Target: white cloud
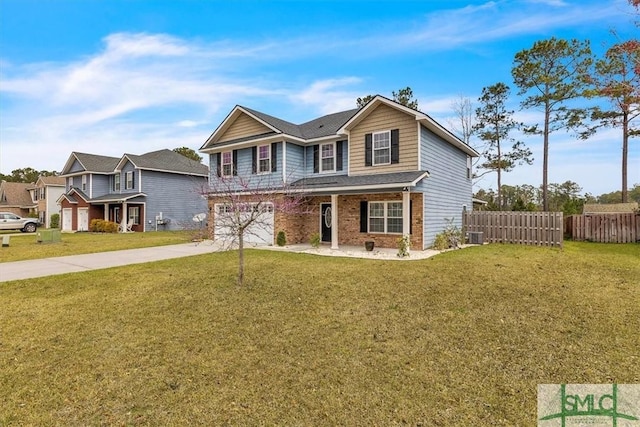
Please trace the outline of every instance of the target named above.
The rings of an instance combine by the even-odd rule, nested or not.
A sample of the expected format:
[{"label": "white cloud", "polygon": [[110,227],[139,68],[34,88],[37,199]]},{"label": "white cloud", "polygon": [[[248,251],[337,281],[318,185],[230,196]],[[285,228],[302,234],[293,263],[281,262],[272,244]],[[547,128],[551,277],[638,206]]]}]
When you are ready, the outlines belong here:
[{"label": "white cloud", "polygon": [[337,89],[346,86],[348,87],[356,85],[361,82],[361,79],[356,77],[345,77],[341,78],[319,80],[314,82],[309,86],[300,91],[290,95],[290,99],[295,103],[300,103],[313,106],[319,110],[322,114],[327,114],[354,108],[356,107],[355,102],[358,96],[356,92],[352,90],[345,90]]}]

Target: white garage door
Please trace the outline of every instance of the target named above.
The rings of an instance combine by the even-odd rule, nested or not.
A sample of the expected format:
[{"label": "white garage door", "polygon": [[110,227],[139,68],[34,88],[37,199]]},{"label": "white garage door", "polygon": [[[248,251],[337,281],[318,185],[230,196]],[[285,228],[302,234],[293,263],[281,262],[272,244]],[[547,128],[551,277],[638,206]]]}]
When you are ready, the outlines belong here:
[{"label": "white garage door", "polygon": [[62,231],[72,231],[72,209],[68,208],[64,208],[62,211]]},{"label": "white garage door", "polygon": [[234,206],[230,204],[215,204],[214,233],[214,239],[220,239],[229,242],[237,243],[237,226],[254,217],[255,219],[244,232],[244,243],[252,245],[273,245],[274,233],[274,208],[272,203],[262,203],[259,205],[255,203],[248,203]]}]

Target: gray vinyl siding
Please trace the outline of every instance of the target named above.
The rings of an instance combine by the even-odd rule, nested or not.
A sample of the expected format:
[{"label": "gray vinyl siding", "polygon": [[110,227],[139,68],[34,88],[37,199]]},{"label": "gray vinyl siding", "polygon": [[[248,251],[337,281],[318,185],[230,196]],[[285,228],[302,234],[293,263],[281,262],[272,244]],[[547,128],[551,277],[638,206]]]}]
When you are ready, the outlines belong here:
[{"label": "gray vinyl siding", "polygon": [[423,216],[424,220],[423,235],[424,249],[432,246],[435,236],[443,230],[447,224],[447,219],[454,218],[454,224],[461,228],[463,206],[466,206],[469,211],[472,207],[472,182],[467,177],[467,154],[442,140],[422,125],[420,129],[421,149],[421,170],[428,170],[431,176],[422,181],[417,189],[424,193],[423,202]]},{"label": "gray vinyl siding", "polygon": [[[91,193],[91,197],[93,198],[102,196],[110,193],[110,187],[111,177],[107,175],[100,175],[92,174],[91,179],[91,186],[92,184]],[[89,190],[85,193],[89,194]]]},{"label": "gray vinyl siding", "polygon": [[206,178],[144,170],[137,176],[141,177],[143,189],[142,190],[147,196],[144,222],[146,231],[155,230],[155,217],[161,212],[164,219],[170,219],[168,225],[158,227],[159,230],[176,230],[194,227],[198,225],[191,220],[197,213],[207,213],[207,201],[200,194],[207,189]]},{"label": "gray vinyl siding", "polygon": [[[257,174],[252,173],[253,168],[252,147],[237,150],[237,177],[235,178],[236,184],[233,186],[233,180],[228,181],[232,184],[231,188],[236,190],[261,188],[266,189],[277,189],[283,187],[283,144],[280,142],[276,144],[276,171],[272,172]],[[210,183],[211,191],[216,192],[224,191],[228,189],[227,184],[219,184],[219,179],[217,175],[217,154],[211,154],[209,159],[210,165]],[[238,183],[242,180],[244,185]]]},{"label": "gray vinyl siding", "polygon": [[69,169],[69,172],[67,173],[72,173],[81,172],[85,170],[84,167],[80,164],[78,160],[74,160],[74,161]]},{"label": "gray vinyl siding", "polygon": [[305,159],[306,151],[305,153],[306,147],[294,144],[288,143],[286,145],[286,167],[284,173],[285,173],[284,180],[288,183],[304,178],[306,173]]}]

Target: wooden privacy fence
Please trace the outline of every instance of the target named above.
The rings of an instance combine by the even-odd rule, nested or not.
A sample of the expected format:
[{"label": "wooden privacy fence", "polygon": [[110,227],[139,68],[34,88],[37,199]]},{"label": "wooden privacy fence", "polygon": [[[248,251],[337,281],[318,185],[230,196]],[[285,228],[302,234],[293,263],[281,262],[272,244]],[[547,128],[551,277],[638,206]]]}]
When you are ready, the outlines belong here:
[{"label": "wooden privacy fence", "polygon": [[606,214],[591,214],[573,215],[566,218],[564,226],[565,234],[570,238],[577,241],[588,241],[610,243],[623,243],[636,242],[640,241],[640,214],[632,213],[624,213],[614,214],[608,213]]},{"label": "wooden privacy fence", "polygon": [[516,244],[563,247],[563,212],[522,212],[500,211],[471,211],[463,214],[463,225],[465,232],[482,232],[484,242],[493,243],[512,243]]}]

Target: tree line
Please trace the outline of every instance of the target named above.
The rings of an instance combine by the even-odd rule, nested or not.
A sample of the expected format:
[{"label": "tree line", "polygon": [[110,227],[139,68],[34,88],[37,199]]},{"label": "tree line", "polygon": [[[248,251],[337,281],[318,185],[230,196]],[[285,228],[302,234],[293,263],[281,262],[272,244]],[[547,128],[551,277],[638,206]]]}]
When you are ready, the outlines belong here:
[{"label": "tree line", "polygon": [[[620,131],[622,151],[621,160],[621,190],[617,202],[629,202],[628,167],[628,151],[629,139],[640,135],[637,119],[640,115],[640,42],[636,39],[622,40],[614,33],[617,42],[611,45],[600,58],[592,53],[589,40],[566,40],[553,37],[535,42],[532,47],[515,53],[511,74],[518,91],[520,110],[542,111],[542,119],[537,123],[520,123],[513,119],[514,111],[507,108],[512,89],[505,82],[498,82],[482,89],[475,112],[470,98],[461,97],[451,105],[457,121],[451,124],[463,141],[472,146],[474,135],[479,142],[474,146],[481,154],[475,165],[475,179],[492,172],[497,174],[497,189],[494,193],[497,206],[507,209],[512,206],[508,195],[503,196],[502,174],[512,171],[516,166],[533,162],[532,151],[512,136],[517,130],[526,135],[539,135],[543,141],[542,181],[539,207],[544,211],[557,209],[556,186],[568,184],[548,184],[549,146],[552,134],[559,131],[571,131],[578,138],[587,140],[603,128],[614,128]],[[410,108],[418,109],[411,87],[392,93],[394,100]],[[373,96],[369,95],[356,101],[359,107],[365,105]],[[629,0],[629,4],[639,10],[640,0]],[[586,101],[587,106],[577,106],[580,100]]]}]

